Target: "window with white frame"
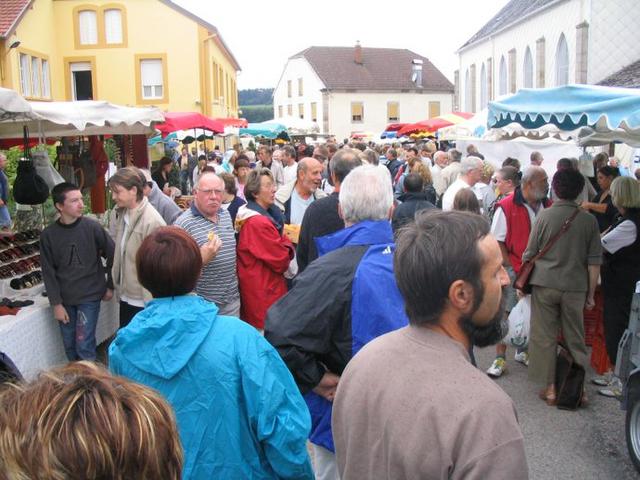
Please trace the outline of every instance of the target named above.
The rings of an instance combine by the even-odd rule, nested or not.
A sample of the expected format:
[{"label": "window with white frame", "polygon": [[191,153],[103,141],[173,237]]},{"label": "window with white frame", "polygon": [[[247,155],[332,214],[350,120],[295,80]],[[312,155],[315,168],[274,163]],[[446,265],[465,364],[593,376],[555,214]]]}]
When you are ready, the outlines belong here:
[{"label": "window with white frame", "polygon": [[30,56],[25,54],[20,53],[20,76],[21,92],[23,96],[30,97],[32,92],[31,87],[30,64]]},{"label": "window with white frame", "polygon": [[19,80],[21,92],[23,96],[31,98],[44,99],[50,99],[51,95],[49,61],[45,58],[35,55],[31,55],[24,53],[19,53]]},{"label": "window with white frame", "polygon": [[558,43],[556,51],[556,86],[561,86],[569,83],[569,53],[567,43],[564,34],[561,34]]},{"label": "window with white frame", "polygon": [[98,39],[97,14],[95,10],[83,10],[78,13],[79,29],[79,40],[81,45],[98,45]]},{"label": "window with white frame", "polygon": [[523,84],[524,88],[533,88],[533,61],[531,51],[529,47],[527,47],[525,52],[523,68]]},{"label": "window with white frame", "polygon": [[120,9],[108,9],[104,11],[105,40],[106,44],[123,44],[123,36],[122,13]]},{"label": "window with white frame", "polygon": [[500,61],[499,70],[499,85],[498,94],[501,96],[507,94],[507,71],[506,62],[504,56],[502,56]]},{"label": "window with white frame", "polygon": [[483,62],[481,69],[480,84],[480,110],[487,106],[488,96],[488,91],[487,76],[486,67]]},{"label": "window with white frame", "polygon": [[142,59],[140,63],[142,98],[146,100],[153,99],[160,99],[164,97],[163,65],[161,59]]}]

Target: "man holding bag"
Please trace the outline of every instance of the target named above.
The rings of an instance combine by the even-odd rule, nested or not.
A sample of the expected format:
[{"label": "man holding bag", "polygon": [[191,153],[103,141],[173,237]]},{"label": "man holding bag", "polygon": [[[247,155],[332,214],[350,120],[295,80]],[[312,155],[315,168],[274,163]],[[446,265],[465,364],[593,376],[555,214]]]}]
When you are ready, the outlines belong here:
[{"label": "man holding bag", "polygon": [[[532,166],[527,169],[523,176],[521,186],[517,186],[513,193],[497,203],[491,228],[491,232],[499,243],[503,259],[503,264],[512,282],[505,289],[505,311],[507,316],[517,303],[516,293],[512,285],[515,278],[521,267],[523,254],[533,225],[539,213],[550,206],[551,202],[546,198],[549,189],[547,173],[540,167]],[[499,378],[506,370],[506,343],[499,343],[496,347],[496,358],[487,371],[488,376]],[[515,360],[528,366],[528,353],[525,349],[515,353]]]}]

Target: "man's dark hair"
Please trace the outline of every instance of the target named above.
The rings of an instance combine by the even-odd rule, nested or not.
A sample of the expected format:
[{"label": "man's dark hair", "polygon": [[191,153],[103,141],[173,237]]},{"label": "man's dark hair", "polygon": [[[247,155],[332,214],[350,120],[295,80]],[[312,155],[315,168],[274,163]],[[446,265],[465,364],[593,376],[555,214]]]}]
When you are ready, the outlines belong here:
[{"label": "man's dark hair", "polygon": [[284,145],[281,150],[283,151],[283,153],[292,158],[297,159],[297,155],[296,150],[293,146],[289,145]]},{"label": "man's dark hair", "polygon": [[460,162],[462,157],[462,153],[458,150],[454,149],[450,149],[447,153],[449,154],[450,160],[452,162]]},{"label": "man's dark hair", "polygon": [[398,155],[396,150],[394,149],[389,149],[386,154],[387,156],[391,156],[393,159],[397,159]]},{"label": "man's dark hair", "polygon": [[357,142],[356,144],[355,142],[354,148],[363,152],[366,150],[367,146],[367,144],[363,142]]},{"label": "man's dark hair", "polygon": [[405,300],[405,309],[411,324],[416,325],[436,324],[447,303],[451,284],[457,280],[462,280],[472,285],[474,292],[474,302],[478,304],[482,298],[483,289],[481,279],[481,271],[485,261],[477,243],[489,233],[489,223],[481,216],[467,212],[449,211],[444,212],[436,209],[430,209],[417,212],[415,220],[399,230],[394,257],[394,271],[398,287]]},{"label": "man's dark hair", "polygon": [[329,171],[335,175],[337,181],[341,183],[343,182],[348,173],[358,166],[362,165],[362,161],[358,155],[358,152],[351,149],[342,149],[335,153],[333,157],[331,158],[329,166]]},{"label": "man's dark hair", "polygon": [[416,173],[409,173],[404,179],[404,190],[409,193],[419,193],[423,191],[424,182],[420,174]]},{"label": "man's dark hair", "polygon": [[509,157],[508,157],[502,162],[502,167],[505,167],[510,166],[516,168],[519,172],[521,168],[521,164],[519,160],[515,158]]},{"label": "man's dark hair", "polygon": [[65,199],[67,193],[71,191],[80,190],[78,186],[72,183],[68,182],[63,182],[53,187],[51,191],[52,200],[55,206],[57,204],[64,204]]},{"label": "man's dark hair", "polygon": [[198,156],[198,161],[203,160],[207,161],[207,156],[204,154],[202,154]]},{"label": "man's dark hair", "polygon": [[405,150],[410,151],[411,151],[415,153],[416,156],[420,155],[419,154],[419,152],[417,148],[415,147],[411,147]]},{"label": "man's dark hair", "polygon": [[573,168],[565,169],[567,168],[558,170],[554,175],[552,182],[552,188],[559,199],[564,200],[574,200],[579,196],[583,189],[585,184],[585,180],[582,174]]},{"label": "man's dark hair", "polygon": [[570,169],[574,170],[574,164],[570,158],[562,158],[557,161],[557,162],[556,166],[557,170]]}]

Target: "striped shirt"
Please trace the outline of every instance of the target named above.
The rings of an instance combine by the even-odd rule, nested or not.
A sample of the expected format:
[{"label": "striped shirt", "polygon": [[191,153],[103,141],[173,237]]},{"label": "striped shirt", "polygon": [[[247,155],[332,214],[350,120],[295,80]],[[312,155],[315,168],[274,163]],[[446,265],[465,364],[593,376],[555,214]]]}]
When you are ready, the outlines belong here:
[{"label": "striped shirt", "polygon": [[173,224],[183,229],[201,246],[209,241],[208,237],[210,232],[214,231],[220,238],[222,245],[214,259],[204,266],[196,287],[195,292],[206,299],[215,303],[219,306],[235,301],[239,297],[236,267],[236,241],[230,215],[226,210],[220,209],[218,213],[218,222],[212,222],[201,214],[193,203],[190,208],[181,214]]}]

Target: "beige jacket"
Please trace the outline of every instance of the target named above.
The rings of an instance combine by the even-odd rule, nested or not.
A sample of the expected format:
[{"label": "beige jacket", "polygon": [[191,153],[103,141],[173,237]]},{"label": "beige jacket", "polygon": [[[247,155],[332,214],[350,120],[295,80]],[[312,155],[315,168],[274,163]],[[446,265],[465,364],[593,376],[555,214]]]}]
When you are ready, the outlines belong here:
[{"label": "beige jacket", "polygon": [[150,292],[142,287],[138,280],[135,260],[137,252],[143,240],[155,229],[166,224],[164,220],[148,201],[145,197],[142,202],[136,209],[129,211],[129,226],[123,244],[123,236],[125,232],[125,224],[124,219],[125,209],[119,209],[115,215],[115,250],[112,274],[115,289],[119,298],[123,295],[128,298],[142,300],[146,302],[152,299]]}]

